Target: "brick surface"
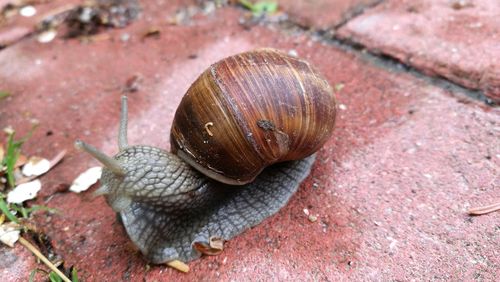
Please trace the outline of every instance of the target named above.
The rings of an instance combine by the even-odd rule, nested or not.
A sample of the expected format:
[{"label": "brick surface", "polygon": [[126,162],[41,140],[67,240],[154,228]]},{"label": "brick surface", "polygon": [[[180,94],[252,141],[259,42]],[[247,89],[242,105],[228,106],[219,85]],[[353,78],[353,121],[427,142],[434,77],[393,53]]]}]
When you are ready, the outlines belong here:
[{"label": "brick surface", "polygon": [[[69,9],[70,9],[84,2],[81,0],[56,0],[52,1],[42,1],[33,3],[36,10],[36,14],[30,17],[25,17],[19,14],[19,11],[14,12],[9,16],[5,17],[4,20],[0,19],[0,47],[4,47],[15,43],[24,37],[29,35],[35,31],[37,24],[43,20]],[[14,3],[17,1],[0,1],[0,11],[2,11],[5,6],[10,3]]]},{"label": "brick surface", "polygon": [[[499,111],[444,90],[401,72],[388,70],[330,46],[312,40],[305,35],[290,36],[259,26],[247,29],[239,25],[240,11],[228,8],[207,16],[197,15],[189,25],[172,26],[162,25],[160,38],[143,38],[144,31],[159,21],[140,21],[124,29],[108,31],[109,39],[83,44],[76,40],[57,40],[43,46],[32,40],[25,40],[0,52],[0,85],[14,94],[0,103],[0,128],[9,125],[26,132],[29,118],[38,118],[42,124],[31,141],[26,144],[25,153],[50,157],[62,149],[70,150],[64,162],[42,178],[43,188],[37,201],[63,211],[54,215],[41,214],[36,217],[38,223],[50,237],[57,253],[63,256],[67,265],[76,265],[87,281],[115,281],[272,280],[435,280],[498,280],[500,231],[496,214],[472,218],[465,215],[467,207],[491,203],[500,198],[498,171],[500,138],[498,130]],[[190,264],[191,273],[182,274],[163,266],[148,266],[129,241],[111,209],[102,198],[92,198],[89,192],[81,194],[57,192],[61,184],[68,184],[83,170],[98,163],[71,148],[74,140],[80,138],[111,154],[115,153],[120,94],[126,80],[135,74],[142,77],[138,92],[129,94],[130,106],[129,138],[131,144],[143,143],[168,148],[169,128],[176,106],[189,85],[210,63],[231,54],[264,46],[296,51],[315,65],[338,90],[339,114],[335,135],[320,152],[312,173],[286,207],[265,222],[226,243],[224,253],[215,257],[205,257]],[[0,281],[21,278],[18,263],[0,268]],[[30,254],[18,254],[18,261],[24,261],[25,278],[34,267]],[[303,211],[305,207],[319,219],[311,223]],[[119,39],[124,32],[131,36],[125,43]],[[6,252],[6,247],[0,247],[0,253]]]},{"label": "brick surface", "polygon": [[466,87],[481,90],[494,101],[500,101],[500,31],[500,22],[498,18],[500,7],[497,0],[460,1],[438,0],[423,0],[413,1],[389,0],[349,22],[339,30],[338,35],[343,38],[362,44],[372,51],[389,55],[428,74],[444,77]]},{"label": "brick surface", "polygon": [[362,11],[367,7],[382,2],[379,0],[316,0],[311,1],[305,0],[298,1],[292,0],[279,0],[278,2],[280,7],[289,15],[291,20],[303,26],[323,30],[329,29],[341,24],[354,15]]}]

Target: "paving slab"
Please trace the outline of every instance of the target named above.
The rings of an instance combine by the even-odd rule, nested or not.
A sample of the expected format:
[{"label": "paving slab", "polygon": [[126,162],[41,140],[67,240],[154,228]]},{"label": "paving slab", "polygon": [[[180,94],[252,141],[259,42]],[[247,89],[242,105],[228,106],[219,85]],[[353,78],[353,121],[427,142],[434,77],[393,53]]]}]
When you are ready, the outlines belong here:
[{"label": "paving slab", "polygon": [[381,0],[317,0],[313,1],[303,0],[296,1],[294,0],[278,0],[279,7],[289,15],[290,20],[304,27],[322,30],[326,30],[337,26],[343,23],[350,18],[368,8],[381,2]]},{"label": "paving slab", "polygon": [[498,18],[500,7],[497,0],[480,0],[476,1],[460,0],[423,0],[411,1],[389,0],[350,21],[336,33],[339,38],[346,39],[365,46],[371,51],[388,55],[397,59],[427,74],[443,77],[468,88],[481,90],[494,101],[500,101],[500,30],[500,22]]},{"label": "paving slab", "polygon": [[[165,25],[161,20],[148,22],[139,21],[124,29],[107,31],[108,38],[88,43],[58,39],[44,46],[33,40],[25,40],[0,52],[0,84],[13,95],[0,103],[0,128],[10,125],[26,133],[31,117],[40,120],[40,127],[24,149],[26,153],[49,157],[64,149],[69,150],[64,162],[42,178],[43,187],[37,202],[63,211],[55,214],[38,214],[36,219],[68,266],[76,265],[85,281],[184,281],[325,280],[498,280],[500,232],[496,213],[475,218],[465,215],[467,208],[490,203],[500,198],[498,170],[500,162],[499,110],[438,87],[398,70],[392,70],[312,39],[304,33],[292,36],[259,25],[249,29],[238,24],[242,11],[227,7],[207,16],[197,15],[189,25]],[[294,51],[312,62],[338,91],[339,115],[335,135],[320,152],[313,171],[287,206],[276,215],[227,243],[222,255],[202,258],[190,264],[191,272],[185,275],[164,266],[149,266],[128,240],[114,213],[101,197],[93,198],[89,192],[78,194],[59,191],[81,172],[98,163],[72,147],[74,140],[80,138],[111,154],[116,154],[119,100],[126,81],[134,76],[141,77],[137,93],[129,93],[129,136],[131,144],[147,144],[168,148],[169,128],[177,105],[190,84],[210,64],[228,55],[264,46]],[[16,246],[17,262],[0,268],[0,281],[25,280],[34,266],[31,255],[21,254]],[[153,25],[160,25],[160,37],[144,37],[144,31]],[[319,219],[312,223],[304,213],[305,208]],[[0,253],[13,252],[5,247],[0,247]],[[125,42],[120,39],[125,32],[130,37]]]}]

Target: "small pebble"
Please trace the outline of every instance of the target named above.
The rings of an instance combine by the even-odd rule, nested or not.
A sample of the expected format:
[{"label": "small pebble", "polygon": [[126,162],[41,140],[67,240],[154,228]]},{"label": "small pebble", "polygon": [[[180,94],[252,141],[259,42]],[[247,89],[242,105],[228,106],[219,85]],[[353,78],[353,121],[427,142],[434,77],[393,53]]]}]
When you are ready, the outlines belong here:
[{"label": "small pebble", "polygon": [[316,222],[318,218],[318,216],[316,215],[309,215],[308,219],[309,219],[310,222]]},{"label": "small pebble", "polygon": [[41,43],[46,43],[50,42],[56,38],[57,32],[56,31],[51,29],[43,32],[37,35],[37,41]]},{"label": "small pebble", "polygon": [[125,33],[120,36],[120,40],[123,42],[127,42],[130,38],[130,34],[126,33]]},{"label": "small pebble", "polygon": [[308,216],[310,215],[308,214],[310,214],[308,209],[306,208],[304,209],[303,210],[304,214]]},{"label": "small pebble", "polygon": [[288,55],[289,55],[293,57],[298,57],[298,54],[296,50],[294,49],[292,49],[288,51]]},{"label": "small pebble", "polygon": [[22,16],[27,17],[31,17],[35,15],[36,14],[36,10],[35,7],[31,6],[25,6],[19,10],[19,14]]}]

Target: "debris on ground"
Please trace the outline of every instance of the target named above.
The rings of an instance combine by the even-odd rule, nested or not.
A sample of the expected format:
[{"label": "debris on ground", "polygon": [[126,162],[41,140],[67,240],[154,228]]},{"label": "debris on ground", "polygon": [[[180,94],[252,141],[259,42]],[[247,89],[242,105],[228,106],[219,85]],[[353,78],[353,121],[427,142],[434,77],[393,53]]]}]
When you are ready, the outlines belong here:
[{"label": "debris on ground", "polygon": [[10,222],[6,223],[0,224],[0,242],[10,247],[14,247],[14,245],[18,240],[20,236],[20,225],[14,222]]},{"label": "debris on ground", "polygon": [[13,203],[20,204],[28,200],[34,199],[39,191],[41,190],[41,183],[39,179],[33,181],[21,184],[7,194],[7,202],[9,203]]},{"label": "debris on ground", "polygon": [[79,193],[85,191],[98,181],[100,179],[102,172],[102,167],[92,167],[81,174],[74,180],[69,190],[73,192]]},{"label": "debris on ground", "polygon": [[143,38],[159,38],[161,33],[161,31],[159,27],[151,27],[143,34]]},{"label": "debris on ground", "polygon": [[22,173],[26,176],[38,176],[43,174],[47,172],[50,168],[50,161],[46,159],[39,157],[33,156],[28,159],[26,164],[23,166]]},{"label": "debris on ground", "polygon": [[140,74],[134,74],[133,76],[129,77],[126,81],[124,86],[122,90],[122,93],[133,93],[138,91],[140,87],[140,85],[143,79],[143,76]]},{"label": "debris on ground", "polygon": [[[55,211],[49,207],[36,205],[26,205],[26,201],[36,198],[37,194],[41,189],[42,185],[38,177],[46,173],[63,159],[66,151],[61,151],[51,161],[38,157],[32,157],[28,158],[21,154],[21,147],[30,138],[39,123],[35,120],[29,133],[19,140],[15,140],[15,131],[9,127],[3,129],[7,136],[7,146],[0,145],[0,185],[0,220],[0,242],[13,248],[17,241],[33,254],[49,268],[50,272],[37,268],[30,275],[31,282],[38,271],[47,274],[50,281],[78,281],[78,276],[76,268],[65,269],[61,257],[53,253],[50,241],[46,235],[38,231],[36,225],[32,223],[31,214],[36,211]],[[42,251],[22,236],[37,234],[33,238],[43,246]],[[61,272],[60,267],[65,273]],[[46,254],[42,254],[44,250]]]},{"label": "debris on ground", "polygon": [[472,208],[468,210],[468,214],[471,215],[482,215],[494,212],[500,210],[500,201],[496,203],[490,205]]},{"label": "debris on ground", "polygon": [[38,12],[32,1],[27,1],[21,0],[3,5],[0,0],[0,25],[11,22],[13,17],[17,16],[26,17],[32,17],[37,14],[33,24],[19,27],[15,29],[18,33],[6,35],[0,43],[0,47],[4,47],[12,44],[24,37],[34,34],[38,42],[43,43],[51,42],[58,34],[64,34],[67,38],[83,37],[95,35],[105,28],[123,28],[139,17],[141,9],[138,0],[91,0],[79,5],[75,3],[65,4],[47,12]]},{"label": "debris on ground", "polygon": [[55,39],[57,35],[57,31],[54,29],[49,29],[47,30],[42,32],[38,34],[37,39],[38,42],[42,43],[46,43],[50,42],[54,39]]},{"label": "debris on ground", "polygon": [[138,17],[141,9],[138,0],[96,0],[98,1],[93,1],[86,5],[80,6],[70,12],[65,21],[68,27],[67,37],[74,37],[92,35],[98,33],[102,27],[123,28],[129,24]]}]

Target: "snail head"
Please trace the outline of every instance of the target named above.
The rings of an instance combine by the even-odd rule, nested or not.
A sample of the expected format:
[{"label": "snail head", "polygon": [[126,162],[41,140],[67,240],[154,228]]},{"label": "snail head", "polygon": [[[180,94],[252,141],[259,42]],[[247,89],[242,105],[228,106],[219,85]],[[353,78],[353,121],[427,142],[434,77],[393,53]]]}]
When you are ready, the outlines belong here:
[{"label": "snail head", "polygon": [[120,212],[128,208],[133,201],[138,202],[161,206],[163,210],[175,212],[181,211],[183,206],[191,208],[196,206],[197,195],[201,195],[205,187],[204,182],[208,181],[200,174],[193,170],[177,156],[166,151],[152,146],[140,145],[129,146],[127,138],[127,121],[128,109],[126,96],[122,96],[120,122],[118,138],[119,152],[113,157],[108,156],[94,147],[79,140],[75,142],[75,147],[86,152],[104,165],[100,182],[102,186],[93,193],[97,196],[105,195],[108,202],[115,212]]}]

